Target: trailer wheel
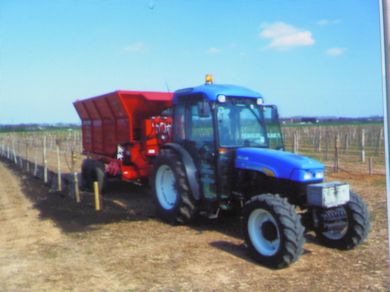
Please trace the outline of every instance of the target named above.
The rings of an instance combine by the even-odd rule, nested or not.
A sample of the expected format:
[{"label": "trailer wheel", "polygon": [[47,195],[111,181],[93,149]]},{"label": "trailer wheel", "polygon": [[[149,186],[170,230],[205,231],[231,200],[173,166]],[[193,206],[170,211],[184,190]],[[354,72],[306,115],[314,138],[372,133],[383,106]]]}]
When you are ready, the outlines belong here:
[{"label": "trailer wheel", "polygon": [[289,204],[285,198],[283,199],[276,195],[266,194],[262,194],[251,198],[245,205],[243,209],[244,220],[243,222],[245,241],[251,255],[256,261],[266,266],[274,268],[281,268],[286,267],[297,260],[303,251],[304,239],[304,228],[301,223],[300,218],[295,211],[293,205]]},{"label": "trailer wheel", "polygon": [[345,250],[354,248],[355,247],[364,241],[368,234],[370,228],[369,217],[367,206],[360,196],[352,192],[350,194],[350,200],[343,208],[346,213],[346,221],[340,222],[341,226],[333,231],[324,231],[319,228],[315,228],[316,235],[320,242],[326,246]]},{"label": "trailer wheel", "polygon": [[106,179],[104,169],[104,163],[91,159],[86,159],[83,161],[82,168],[82,187],[89,191],[93,191],[93,184],[96,180],[98,183],[99,191],[101,194],[104,190],[106,183]]},{"label": "trailer wheel", "polygon": [[92,186],[90,173],[94,166],[94,160],[90,159],[84,159],[82,165],[81,170],[81,174],[82,182],[81,180],[82,188],[89,191],[93,188],[90,187]]},{"label": "trailer wheel", "polygon": [[156,204],[157,212],[160,218],[170,223],[177,223],[184,224],[188,223],[193,219],[197,212],[197,205],[191,194],[183,164],[178,155],[173,151],[169,149],[163,149],[157,158],[154,165],[154,171],[152,181],[154,199]]}]

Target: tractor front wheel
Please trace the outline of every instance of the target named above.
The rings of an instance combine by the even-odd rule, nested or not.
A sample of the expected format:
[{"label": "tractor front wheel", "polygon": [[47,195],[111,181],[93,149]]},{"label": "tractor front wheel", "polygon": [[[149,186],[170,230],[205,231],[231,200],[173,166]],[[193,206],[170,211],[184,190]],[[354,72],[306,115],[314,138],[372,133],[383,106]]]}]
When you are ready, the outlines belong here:
[{"label": "tractor front wheel", "polygon": [[301,223],[300,218],[295,211],[294,207],[285,200],[278,196],[269,194],[263,194],[251,198],[245,205],[243,210],[244,218],[244,228],[245,241],[253,258],[258,262],[266,266],[274,268],[282,268],[287,266],[296,261],[303,252],[304,236],[304,228]]},{"label": "tractor front wheel", "polygon": [[329,214],[323,214],[322,217],[326,218],[324,224],[337,224],[338,228],[331,230],[324,230],[324,228],[315,228],[316,235],[320,242],[329,247],[341,249],[351,249],[363,242],[367,236],[370,227],[368,210],[366,205],[359,195],[352,192],[350,194],[350,201],[344,206],[340,207],[346,215],[344,220],[337,221],[333,220],[331,211]]},{"label": "tractor front wheel", "polygon": [[197,206],[196,202],[193,198],[188,184],[184,167],[180,157],[173,151],[169,149],[163,149],[155,161],[153,179],[152,177],[153,193],[158,215],[162,219],[170,223],[188,224],[193,219],[197,212]]}]

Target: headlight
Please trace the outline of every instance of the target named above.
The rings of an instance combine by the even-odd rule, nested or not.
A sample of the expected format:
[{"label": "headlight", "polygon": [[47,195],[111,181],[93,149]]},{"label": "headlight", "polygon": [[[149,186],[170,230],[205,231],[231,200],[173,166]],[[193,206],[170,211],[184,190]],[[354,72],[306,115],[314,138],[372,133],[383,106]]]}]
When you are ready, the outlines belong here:
[{"label": "headlight", "polygon": [[318,179],[323,179],[324,177],[324,172],[322,171],[317,171],[315,174],[315,178]]},{"label": "headlight", "polygon": [[305,171],[304,176],[303,175],[304,180],[308,180],[313,178],[313,173],[309,171]]},{"label": "headlight", "polygon": [[306,170],[302,169],[294,169],[290,175],[290,179],[294,181],[303,182],[315,181],[322,180],[324,177],[324,171],[319,169]]},{"label": "headlight", "polygon": [[217,96],[217,98],[218,102],[222,103],[226,102],[226,96],[221,94]]}]

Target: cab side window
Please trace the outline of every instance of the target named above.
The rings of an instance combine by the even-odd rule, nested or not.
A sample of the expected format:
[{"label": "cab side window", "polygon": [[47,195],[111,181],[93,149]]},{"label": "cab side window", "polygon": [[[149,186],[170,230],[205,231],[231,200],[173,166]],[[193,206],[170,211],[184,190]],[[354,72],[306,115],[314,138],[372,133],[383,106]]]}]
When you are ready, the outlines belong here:
[{"label": "cab side window", "polygon": [[173,126],[173,141],[178,142],[182,142],[185,138],[185,104],[181,104],[176,106],[174,111]]},{"label": "cab side window", "polygon": [[213,135],[213,124],[212,115],[203,116],[199,114],[199,102],[189,105],[187,112],[188,114],[188,120],[189,124],[188,135],[187,139],[194,142],[199,147],[200,147],[206,144],[212,144],[214,140]]}]

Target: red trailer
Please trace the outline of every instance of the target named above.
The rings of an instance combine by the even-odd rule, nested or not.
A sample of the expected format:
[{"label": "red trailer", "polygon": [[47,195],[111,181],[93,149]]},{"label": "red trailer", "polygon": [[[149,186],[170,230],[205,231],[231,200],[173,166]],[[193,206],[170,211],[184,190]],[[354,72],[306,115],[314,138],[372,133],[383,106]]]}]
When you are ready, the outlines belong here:
[{"label": "red trailer", "polygon": [[104,172],[110,176],[120,176],[123,180],[132,181],[147,178],[149,174],[149,170],[154,157],[159,153],[159,145],[170,141],[172,121],[168,111],[163,112],[171,107],[173,94],[168,92],[122,91],[116,91],[111,93],[74,102],[75,107],[82,121],[83,153],[89,157],[83,164],[83,173],[89,172],[88,176],[97,179],[104,176]]}]

